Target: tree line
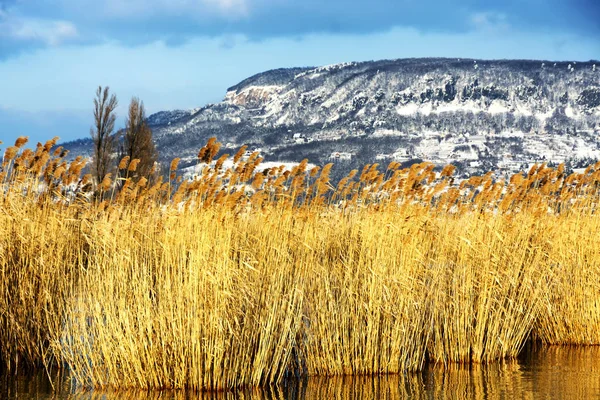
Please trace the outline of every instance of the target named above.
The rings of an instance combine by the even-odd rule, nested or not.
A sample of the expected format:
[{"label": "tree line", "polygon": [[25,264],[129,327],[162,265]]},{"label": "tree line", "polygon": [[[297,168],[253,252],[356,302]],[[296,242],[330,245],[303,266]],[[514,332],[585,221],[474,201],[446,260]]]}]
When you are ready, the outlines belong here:
[{"label": "tree line", "polygon": [[[117,171],[131,179],[137,180],[143,177],[149,180],[154,180],[160,175],[157,161],[158,155],[153,139],[151,128],[147,124],[144,103],[137,97],[133,97],[130,102],[124,129],[115,133],[116,111],[118,100],[115,94],[111,94],[108,86],[104,88],[98,86],[94,100],[94,124],[89,132],[94,145],[91,172],[98,185],[106,178],[111,176]],[[128,162],[117,164],[117,159],[121,160],[125,159]]]}]

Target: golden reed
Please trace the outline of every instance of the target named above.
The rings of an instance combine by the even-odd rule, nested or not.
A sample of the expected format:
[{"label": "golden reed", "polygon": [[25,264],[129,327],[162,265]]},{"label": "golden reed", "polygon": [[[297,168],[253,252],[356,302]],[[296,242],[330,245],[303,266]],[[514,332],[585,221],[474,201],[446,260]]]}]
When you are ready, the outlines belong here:
[{"label": "golden reed", "polygon": [[[66,151],[56,147],[57,138],[26,150],[24,137],[4,152],[0,182],[0,362],[8,370],[22,365],[66,367],[82,386],[121,389],[167,389],[213,390],[270,385],[289,375],[360,375],[422,370],[426,363],[486,363],[516,356],[529,337],[550,344],[600,344],[600,250],[598,206],[600,162],[582,173],[565,174],[564,165],[554,169],[541,164],[503,181],[490,174],[456,182],[452,165],[439,170],[427,162],[402,169],[398,163],[368,165],[337,182],[330,181],[331,165],[309,169],[307,160],[288,171],[282,167],[262,169],[259,153],[217,157],[221,145],[213,138],[198,153],[198,176],[189,180],[177,175],[178,158],[169,166],[168,178],[131,180],[127,176],[111,175],[96,185],[89,175],[82,175],[87,161],[80,157],[68,163]],[[134,171],[139,161],[123,159],[119,170]]]}]

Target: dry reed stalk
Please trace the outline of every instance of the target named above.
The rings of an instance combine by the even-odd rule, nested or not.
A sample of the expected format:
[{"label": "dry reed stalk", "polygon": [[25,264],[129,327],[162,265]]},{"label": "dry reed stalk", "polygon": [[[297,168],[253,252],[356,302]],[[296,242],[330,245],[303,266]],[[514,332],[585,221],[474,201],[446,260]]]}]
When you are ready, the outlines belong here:
[{"label": "dry reed stalk", "polygon": [[[505,182],[495,180],[490,173],[453,186],[452,167],[438,172],[427,162],[403,170],[391,163],[383,173],[375,163],[352,173],[334,188],[329,179],[331,165],[307,171],[305,161],[289,172],[280,167],[257,173],[261,159],[255,153],[243,161],[244,147],[233,157],[233,167],[223,170],[224,158],[211,163],[220,148],[214,140],[198,156],[206,164],[198,181],[176,183],[177,158],[171,165],[169,182],[125,182],[116,195],[95,203],[88,192],[89,176],[80,177],[85,161],[66,162],[54,139],[32,151],[14,149],[4,164],[0,215],[0,364],[67,365],[81,384],[89,387],[220,389],[271,384],[294,372],[315,375],[376,374],[422,369],[427,357],[439,363],[483,363],[516,356],[533,329],[535,337],[547,343],[599,344],[600,259],[598,238],[598,166],[564,178],[564,170],[538,166]],[[100,189],[118,191],[109,177]]]},{"label": "dry reed stalk", "polygon": [[597,233],[600,228],[600,217],[596,214],[591,215],[587,212],[576,212],[569,215],[547,221],[546,233],[553,244],[550,250],[550,262],[545,267],[552,271],[554,278],[536,325],[535,337],[547,344],[590,345],[600,345],[600,241]]},{"label": "dry reed stalk", "polygon": [[422,276],[413,259],[415,248],[404,244],[411,239],[400,223],[404,216],[390,215],[356,215],[346,219],[333,214],[328,217],[319,216],[318,223],[311,219],[305,224],[298,250],[305,254],[308,266],[319,279],[310,280],[306,290],[307,296],[303,337],[300,347],[308,375],[327,375],[389,373],[418,369],[423,366],[427,341],[429,334],[428,312],[425,308]]},{"label": "dry reed stalk", "polygon": [[438,363],[485,363],[508,357],[513,358],[517,356],[529,335],[539,314],[540,304],[547,294],[550,275],[547,269],[548,250],[539,239],[543,236],[538,222],[525,216],[510,222],[505,219],[471,214],[454,219],[439,218],[431,221],[432,229],[431,234],[440,238],[431,249],[430,265],[431,305],[434,322],[434,334],[429,346],[430,357]]},{"label": "dry reed stalk", "polygon": [[[81,277],[79,289],[63,313],[65,322],[63,328],[52,342],[53,349],[70,367],[82,383],[95,387],[182,388],[198,390],[214,390],[266,384],[279,381],[288,368],[300,324],[303,295],[299,289],[302,275],[280,257],[285,253],[258,244],[274,242],[262,220],[245,222],[255,233],[250,237],[247,230],[239,231],[229,215],[205,212],[196,218],[186,218],[186,223],[178,217],[167,217],[164,228],[151,232],[129,232],[111,222],[107,225],[96,222],[90,241],[102,246],[102,251],[95,252],[86,273]],[[285,243],[275,242],[275,246],[286,248]],[[225,222],[218,224],[211,223],[221,218]]]}]

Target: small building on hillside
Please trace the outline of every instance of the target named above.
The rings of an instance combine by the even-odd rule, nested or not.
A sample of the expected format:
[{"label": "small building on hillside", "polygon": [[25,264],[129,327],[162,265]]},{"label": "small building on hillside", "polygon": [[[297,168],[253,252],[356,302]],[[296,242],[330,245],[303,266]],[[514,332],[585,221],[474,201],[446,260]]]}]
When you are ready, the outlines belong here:
[{"label": "small building on hillside", "polygon": [[393,155],[389,154],[377,154],[376,156],[376,160],[379,161],[383,161],[388,160],[393,158]]},{"label": "small building on hillside", "polygon": [[396,161],[402,162],[405,161],[409,160],[411,157],[410,151],[408,149],[404,148],[399,148],[393,153],[392,158]]},{"label": "small building on hillside", "polygon": [[346,161],[351,160],[352,156],[352,154],[348,152],[334,152],[329,156],[330,160],[337,161]]}]

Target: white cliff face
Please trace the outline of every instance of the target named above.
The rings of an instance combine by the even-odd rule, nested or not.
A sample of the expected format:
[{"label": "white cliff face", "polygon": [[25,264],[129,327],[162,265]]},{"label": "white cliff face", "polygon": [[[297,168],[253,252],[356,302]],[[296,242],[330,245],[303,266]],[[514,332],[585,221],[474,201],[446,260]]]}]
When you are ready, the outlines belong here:
[{"label": "white cliff face", "polygon": [[[453,113],[483,113],[487,116],[511,115],[516,118],[533,117],[536,131],[548,130],[561,121],[547,121],[568,111],[568,118],[583,120],[591,128],[591,121],[600,116],[600,75],[591,66],[581,65],[576,72],[559,63],[554,67],[541,67],[541,62],[479,62],[477,71],[472,69],[472,60],[457,62],[449,60],[400,60],[369,63],[352,63],[306,70],[277,85],[267,84],[261,86],[251,81],[228,92],[225,102],[262,111],[255,118],[258,125],[316,125],[326,123],[350,124],[355,121],[362,126],[375,116],[380,124],[393,125],[395,116],[417,117]],[[257,80],[266,81],[268,72],[257,76]],[[451,131],[453,126],[444,126],[443,130]],[[510,129],[517,121],[505,124]]]},{"label": "white cliff face", "polygon": [[594,62],[577,64],[577,69],[569,68],[570,62],[457,60],[453,59],[412,59],[331,65],[325,67],[272,70],[249,78],[228,90],[222,102],[188,112],[180,111],[160,113],[149,117],[162,158],[167,160],[174,156],[192,155],[213,135],[229,147],[228,152],[245,143],[262,148],[268,160],[298,161],[305,157],[316,163],[328,162],[332,153],[351,153],[351,163],[391,159],[400,154],[401,161],[420,159],[441,163],[455,162],[466,173],[474,173],[486,168],[511,172],[537,161],[558,162],[600,158],[600,69],[594,69]]},{"label": "white cliff face", "polygon": [[228,102],[235,105],[250,108],[259,108],[272,101],[277,98],[279,93],[284,86],[270,85],[268,86],[248,86],[238,92],[232,91],[227,92],[224,102]]}]

